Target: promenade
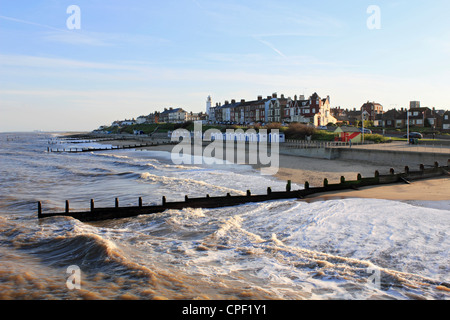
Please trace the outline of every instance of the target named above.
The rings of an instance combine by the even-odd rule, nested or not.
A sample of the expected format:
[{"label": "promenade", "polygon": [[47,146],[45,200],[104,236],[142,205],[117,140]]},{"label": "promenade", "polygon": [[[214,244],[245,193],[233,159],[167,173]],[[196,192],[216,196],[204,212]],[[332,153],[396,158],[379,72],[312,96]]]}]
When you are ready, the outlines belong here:
[{"label": "promenade", "polygon": [[[450,154],[450,144],[448,143],[445,144],[443,143],[440,144],[437,140],[434,144],[429,144],[423,143],[416,145],[409,144],[405,142],[397,142],[377,144],[354,145],[350,147],[356,149],[369,150],[384,150],[391,151],[410,152],[429,153],[433,153]],[[349,145],[345,147],[350,148]],[[341,148],[343,146],[338,146]]]}]

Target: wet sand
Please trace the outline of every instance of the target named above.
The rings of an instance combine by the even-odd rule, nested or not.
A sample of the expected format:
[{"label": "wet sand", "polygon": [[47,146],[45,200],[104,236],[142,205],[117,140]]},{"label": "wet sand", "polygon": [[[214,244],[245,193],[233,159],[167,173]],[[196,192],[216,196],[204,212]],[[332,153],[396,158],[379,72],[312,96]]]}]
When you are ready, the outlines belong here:
[{"label": "wet sand", "polygon": [[[348,180],[355,180],[360,173],[363,177],[372,177],[377,169],[382,174],[387,174],[392,166],[383,166],[366,162],[342,160],[329,160],[283,155],[279,155],[279,170],[274,176],[281,180],[290,180],[294,183],[303,184],[307,181],[313,186],[321,186],[326,177],[330,183],[336,183],[340,181],[342,175]],[[367,187],[355,190],[332,192],[321,195],[311,196],[311,199],[348,198],[364,198],[394,200],[404,201],[413,200],[433,201],[450,200],[450,177],[445,177],[420,181],[415,181],[410,184],[399,184],[371,187]],[[171,152],[173,145],[160,145],[144,148],[148,150],[164,151]],[[107,144],[119,145],[130,144],[135,142],[128,140],[126,141],[106,141]],[[394,167],[396,172],[401,172],[405,168],[399,167]],[[258,165],[254,165],[255,169],[259,169]]]},{"label": "wet sand", "polygon": [[[390,167],[352,161],[314,159],[280,155],[280,168],[278,172],[275,176],[280,179],[287,180],[300,184],[309,181],[312,186],[322,186],[324,178],[328,179],[330,183],[338,183],[342,175],[348,180],[356,180],[358,173],[365,177],[372,177],[377,169],[382,174],[388,174]],[[367,187],[356,190],[333,192],[328,193],[325,195],[317,195],[311,197],[330,198],[364,198],[394,200],[424,200],[435,201],[450,200],[450,176],[440,178],[414,181],[409,184],[396,184],[372,187]],[[402,172],[403,168],[394,168],[396,172]]]}]

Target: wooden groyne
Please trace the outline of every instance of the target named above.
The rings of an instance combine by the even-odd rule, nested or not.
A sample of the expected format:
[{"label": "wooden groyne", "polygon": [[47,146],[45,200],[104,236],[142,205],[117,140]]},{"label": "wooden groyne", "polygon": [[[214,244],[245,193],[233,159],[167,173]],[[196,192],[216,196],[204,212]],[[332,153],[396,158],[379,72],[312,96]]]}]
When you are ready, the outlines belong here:
[{"label": "wooden groyne", "polygon": [[233,196],[229,194],[225,196],[213,197],[208,196],[201,198],[190,198],[186,195],[184,201],[172,202],[168,202],[166,197],[162,197],[161,205],[147,206],[142,206],[142,198],[138,198],[137,206],[125,207],[120,207],[118,198],[115,199],[115,207],[105,208],[96,208],[93,198],[91,199],[89,211],[81,212],[70,212],[69,204],[66,200],[65,212],[53,213],[43,213],[41,202],[38,202],[38,218],[41,219],[50,217],[61,216],[72,217],[84,222],[89,222],[132,217],[140,215],[160,213],[172,209],[197,208],[216,208],[236,206],[244,204],[287,199],[302,199],[311,195],[343,190],[356,189],[364,187],[400,183],[411,183],[411,181],[434,178],[450,175],[450,160],[448,160],[447,166],[440,166],[436,163],[428,168],[421,164],[418,171],[412,171],[409,167],[405,167],[404,172],[396,173],[391,169],[389,174],[381,176],[377,170],[373,177],[363,178],[359,173],[356,180],[347,180],[342,176],[340,183],[334,184],[330,184],[325,178],[322,187],[310,187],[309,183],[305,181],[305,188],[300,190],[291,190],[291,182],[287,181],[286,190],[282,191],[274,191],[269,187],[266,194],[262,195],[253,195],[249,189],[246,195]]},{"label": "wooden groyne", "polygon": [[[62,153],[60,152],[71,153],[89,152],[104,151],[114,150],[131,149],[143,148],[147,147],[158,146],[162,143],[158,143],[154,142],[155,143],[144,143],[138,144],[122,145],[114,146],[94,147],[79,147],[55,148],[47,147],[47,151],[48,153],[57,152]],[[167,144],[172,144],[170,143],[164,143]]]}]

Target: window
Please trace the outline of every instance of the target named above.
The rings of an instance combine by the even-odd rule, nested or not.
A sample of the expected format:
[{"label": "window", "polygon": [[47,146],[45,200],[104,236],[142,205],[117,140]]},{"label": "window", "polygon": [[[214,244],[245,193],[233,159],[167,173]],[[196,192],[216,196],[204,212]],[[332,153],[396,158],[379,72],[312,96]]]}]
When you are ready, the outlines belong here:
[{"label": "window", "polygon": [[449,118],[448,114],[447,116],[446,114],[444,117],[445,120],[448,120]]},{"label": "window", "polygon": [[419,114],[420,113],[416,111],[412,114],[415,116],[418,116]]}]

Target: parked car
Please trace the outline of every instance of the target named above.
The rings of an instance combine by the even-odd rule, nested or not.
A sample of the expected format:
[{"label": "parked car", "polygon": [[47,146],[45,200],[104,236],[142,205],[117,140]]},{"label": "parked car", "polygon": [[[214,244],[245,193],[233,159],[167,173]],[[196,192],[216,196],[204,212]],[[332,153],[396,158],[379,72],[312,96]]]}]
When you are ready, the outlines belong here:
[{"label": "parked car", "polygon": [[359,128],[360,132],[367,134],[372,134],[372,131],[370,129],[364,128],[365,129]]},{"label": "parked car", "polygon": [[[416,139],[423,139],[423,135],[421,133],[415,132],[411,132],[410,134],[409,132],[409,136],[410,140],[411,138]],[[408,135],[406,134],[402,137],[404,138],[408,138]]]}]

